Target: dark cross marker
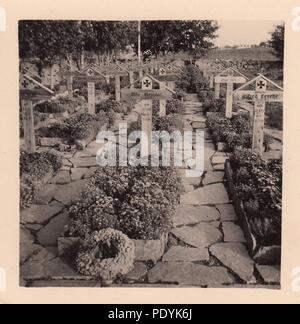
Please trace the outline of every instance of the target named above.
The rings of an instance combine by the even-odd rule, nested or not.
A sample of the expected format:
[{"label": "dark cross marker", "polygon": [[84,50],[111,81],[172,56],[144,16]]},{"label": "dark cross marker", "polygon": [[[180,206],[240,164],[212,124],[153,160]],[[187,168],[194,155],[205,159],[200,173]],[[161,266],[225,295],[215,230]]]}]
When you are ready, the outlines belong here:
[{"label": "dark cross marker", "polygon": [[26,90],[28,88],[29,84],[30,83],[26,80],[25,79],[22,83],[22,85]]},{"label": "dark cross marker", "polygon": [[263,81],[261,81],[257,83],[257,87],[258,87],[262,90],[266,85]]},{"label": "dark cross marker", "polygon": [[144,83],[144,84],[147,88],[150,87],[151,83],[149,80],[146,80]]}]

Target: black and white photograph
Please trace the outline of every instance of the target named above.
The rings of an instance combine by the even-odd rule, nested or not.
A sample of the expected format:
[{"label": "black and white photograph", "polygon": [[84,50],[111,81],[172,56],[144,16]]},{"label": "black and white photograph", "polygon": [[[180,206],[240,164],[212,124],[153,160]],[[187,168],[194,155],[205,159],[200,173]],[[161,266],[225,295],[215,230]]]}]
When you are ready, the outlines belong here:
[{"label": "black and white photograph", "polygon": [[283,20],[243,20],[238,20],[20,20],[18,26],[19,45],[19,108],[20,234],[20,288],[34,288],[254,288],[281,290],[282,228],[282,183],[285,35],[286,26]]}]

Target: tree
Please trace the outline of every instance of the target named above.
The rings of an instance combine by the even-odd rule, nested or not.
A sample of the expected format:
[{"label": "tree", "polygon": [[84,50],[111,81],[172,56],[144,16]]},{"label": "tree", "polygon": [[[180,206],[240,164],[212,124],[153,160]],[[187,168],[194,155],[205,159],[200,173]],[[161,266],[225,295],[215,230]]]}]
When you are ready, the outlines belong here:
[{"label": "tree", "polygon": [[269,43],[275,52],[276,56],[283,62],[284,58],[284,44],[285,30],[285,26],[283,25],[278,25],[275,30],[271,33],[271,39]]},{"label": "tree", "polygon": [[217,37],[216,33],[218,29],[218,24],[214,21],[210,21],[207,20],[203,21],[146,21],[142,22],[142,48],[143,52],[150,50],[156,57],[160,54],[164,54],[168,52],[178,53],[182,51],[187,52],[195,57],[196,56],[205,52],[214,46],[213,40]]}]

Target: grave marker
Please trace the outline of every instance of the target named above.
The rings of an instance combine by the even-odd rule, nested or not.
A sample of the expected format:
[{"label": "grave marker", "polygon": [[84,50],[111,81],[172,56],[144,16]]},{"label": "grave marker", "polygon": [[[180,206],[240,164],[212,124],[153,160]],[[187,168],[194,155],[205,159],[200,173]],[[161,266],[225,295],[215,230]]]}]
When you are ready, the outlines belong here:
[{"label": "grave marker", "polygon": [[226,117],[230,119],[232,118],[233,98],[234,83],[235,84],[242,84],[247,82],[247,78],[239,72],[232,68],[229,68],[221,73],[215,77],[216,86],[219,85],[219,87],[216,91],[216,99],[219,99],[220,93],[220,84],[225,83],[227,84],[226,103]]},{"label": "grave marker", "polygon": [[105,75],[102,74],[91,67],[88,67],[82,72],[76,74],[75,77],[76,79],[87,82],[88,94],[88,111],[89,113],[94,115],[96,113],[95,102],[96,102],[95,95],[95,82],[98,82],[104,79],[105,79]]},{"label": "grave marker", "polygon": [[24,137],[25,143],[25,150],[30,153],[35,152],[36,148],[34,120],[33,105],[33,101],[38,101],[50,99],[55,93],[32,78],[26,75],[21,78],[22,82],[20,84],[20,92],[21,104],[23,116]]},{"label": "grave marker", "polygon": [[[166,116],[167,100],[163,100],[165,99],[159,101],[159,105],[160,109],[159,114],[160,117],[164,117]],[[159,87],[160,85],[160,90],[165,90],[166,88],[166,82],[160,82]]]},{"label": "grave marker", "polygon": [[142,85],[142,89],[121,89],[121,97],[123,101],[133,102],[137,101],[141,103],[142,113],[141,112],[142,124],[142,130],[146,136],[142,136],[141,143],[141,156],[144,157],[149,155],[152,144],[152,106],[153,100],[167,100],[172,99],[172,91],[164,86],[164,90],[157,90],[153,89],[153,81],[160,83],[159,81],[154,78],[149,76],[146,76],[141,79]]},{"label": "grave marker", "polygon": [[[265,117],[265,112],[266,102],[283,102],[283,89],[272,81],[262,75],[260,75],[235,91],[234,94],[235,98],[239,100],[246,98],[248,101],[250,97],[254,103],[253,126],[252,152],[262,157],[264,150],[264,139]],[[254,84],[255,86],[255,90],[244,90]],[[276,90],[268,90],[268,86],[272,86],[276,88]]]}]

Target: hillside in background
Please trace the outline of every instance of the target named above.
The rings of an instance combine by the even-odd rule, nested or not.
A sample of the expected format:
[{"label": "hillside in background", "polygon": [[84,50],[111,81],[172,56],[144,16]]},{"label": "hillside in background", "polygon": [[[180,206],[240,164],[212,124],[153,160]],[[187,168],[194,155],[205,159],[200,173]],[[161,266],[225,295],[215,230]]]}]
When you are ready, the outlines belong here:
[{"label": "hillside in background", "polygon": [[253,60],[254,61],[278,61],[277,57],[273,53],[271,48],[265,47],[256,47],[254,48],[241,48],[217,49],[213,50],[208,53],[208,58],[214,60],[218,59],[222,60],[241,61]]}]

